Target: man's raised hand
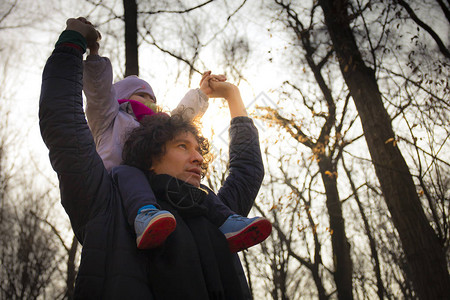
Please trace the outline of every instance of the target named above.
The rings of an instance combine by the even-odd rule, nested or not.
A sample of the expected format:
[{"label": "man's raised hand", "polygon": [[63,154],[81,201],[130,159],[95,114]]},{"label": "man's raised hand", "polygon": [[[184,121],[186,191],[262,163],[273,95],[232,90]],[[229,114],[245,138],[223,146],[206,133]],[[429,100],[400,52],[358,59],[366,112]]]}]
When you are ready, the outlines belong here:
[{"label": "man's raised hand", "polygon": [[211,82],[222,82],[226,81],[226,76],[224,75],[217,75],[211,74],[211,71],[207,71],[203,73],[202,78],[199,85],[200,85],[200,90],[210,98],[214,98],[216,96],[213,96],[214,92],[214,91],[211,85]]},{"label": "man's raised hand", "polygon": [[86,19],[82,17],[75,18],[71,18],[66,21],[66,26],[67,24],[66,30],[70,30],[77,31],[85,37],[87,42],[87,46],[90,50],[92,54],[97,54],[99,46],[98,42],[101,38],[100,32],[95,29],[91,22]]}]

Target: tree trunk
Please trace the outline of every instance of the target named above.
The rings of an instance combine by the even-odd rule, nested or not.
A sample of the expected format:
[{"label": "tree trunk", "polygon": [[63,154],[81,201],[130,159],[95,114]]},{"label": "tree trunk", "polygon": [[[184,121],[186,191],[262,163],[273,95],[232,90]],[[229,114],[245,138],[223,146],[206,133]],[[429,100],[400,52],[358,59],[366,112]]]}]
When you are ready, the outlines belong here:
[{"label": "tree trunk", "polygon": [[350,170],[347,169],[343,159],[343,166],[350,184],[354,197],[361,215],[364,226],[365,231],[369,241],[369,245],[374,265],[374,271],[376,279],[377,285],[377,293],[380,300],[384,300],[385,290],[382,279],[380,264],[375,238],[372,233],[372,229],[371,228],[362,204],[359,198],[358,192],[355,184],[352,178]]},{"label": "tree trunk", "polygon": [[136,0],[123,0],[124,9],[125,29],[125,59],[126,57],[125,66],[125,76],[134,75],[139,75],[138,52],[138,39],[137,16],[137,5]]},{"label": "tree trunk", "polygon": [[387,141],[395,137],[389,115],[383,105],[381,96],[373,70],[366,66],[359,51],[350,26],[347,10],[349,1],[343,0],[319,0],[319,4],[323,10],[326,24],[333,43],[343,76],[349,89],[359,114],[372,160],[386,201],[391,214],[394,225],[398,231],[407,260],[412,270],[414,287],[417,294],[421,299],[450,299],[450,280],[443,248],[428,221],[422,207],[409,169],[401,153],[394,143]]},{"label": "tree trunk", "polygon": [[242,257],[244,261],[244,265],[247,276],[247,280],[249,288],[251,299],[255,298],[253,296],[252,275],[250,267],[250,264],[248,260],[247,253],[248,252],[244,251],[242,253]]},{"label": "tree trunk", "polygon": [[331,237],[335,269],[334,278],[336,285],[339,299],[353,299],[352,290],[352,263],[350,255],[350,245],[346,236],[344,219],[342,215],[342,209],[337,187],[336,177],[332,174],[334,170],[332,163],[328,157],[322,156],[319,161],[319,165],[320,171],[325,188],[326,196],[326,203],[330,220]]},{"label": "tree trunk", "polygon": [[321,300],[328,300],[329,298],[326,292],[323,284],[321,275],[319,271],[319,265],[317,262],[312,266],[314,267],[310,269],[312,273],[313,279],[315,283],[318,293],[318,299]]},{"label": "tree trunk", "polygon": [[74,293],[75,281],[77,272],[76,267],[76,261],[75,263],[78,245],[78,241],[75,235],[74,234],[71,246],[68,253],[67,266],[67,276],[66,283],[67,289],[65,299],[69,300],[74,299]]}]

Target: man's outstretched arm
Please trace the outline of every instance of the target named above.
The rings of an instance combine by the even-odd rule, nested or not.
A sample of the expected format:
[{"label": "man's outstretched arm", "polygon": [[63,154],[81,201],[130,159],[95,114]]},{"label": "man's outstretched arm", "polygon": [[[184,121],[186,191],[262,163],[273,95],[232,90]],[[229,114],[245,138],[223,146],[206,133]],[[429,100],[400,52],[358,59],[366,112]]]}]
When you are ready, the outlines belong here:
[{"label": "man's outstretched arm", "polygon": [[252,207],[262,182],[264,175],[264,168],[261,155],[258,132],[252,121],[248,116],[246,109],[241,97],[239,89],[233,84],[226,82],[219,82],[212,80],[210,84],[213,90],[211,97],[224,97],[228,103],[231,119],[230,129],[229,162],[229,174],[218,193],[219,198],[232,210],[241,215],[246,216]]},{"label": "man's outstretched arm", "polygon": [[49,150],[50,159],[53,169],[57,172],[60,183],[61,199],[64,207],[70,218],[75,233],[81,243],[83,239],[84,228],[87,222],[100,208],[99,201],[106,199],[107,195],[103,195],[101,199],[96,195],[100,191],[109,191],[106,187],[108,179],[101,160],[95,150],[95,145],[91,134],[86,122],[82,106],[82,63],[83,45],[78,40],[86,37],[78,31],[74,31],[68,26],[69,31],[65,31],[61,36],[59,43],[46,63],[43,73],[39,109],[40,126],[42,137]]}]

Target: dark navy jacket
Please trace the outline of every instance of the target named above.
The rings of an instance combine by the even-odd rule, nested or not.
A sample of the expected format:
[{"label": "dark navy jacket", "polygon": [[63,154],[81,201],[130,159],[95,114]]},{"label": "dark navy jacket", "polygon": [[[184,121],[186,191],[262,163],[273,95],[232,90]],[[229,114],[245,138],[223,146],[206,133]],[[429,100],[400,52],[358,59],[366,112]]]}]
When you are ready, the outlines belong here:
[{"label": "dark navy jacket", "polygon": [[[60,47],[55,49],[47,62],[44,70],[41,91],[39,116],[42,137],[49,150],[50,161],[58,176],[62,203],[70,219],[75,235],[83,246],[74,295],[79,299],[154,299],[148,281],[147,252],[136,249],[135,234],[128,224],[121,202],[120,195],[116,184],[105,168],[100,157],[97,153],[91,133],[85,119],[82,103],[82,55],[78,50],[70,47]],[[216,196],[238,214],[247,215],[253,205],[264,175],[257,131],[250,118],[238,117],[231,120],[230,133],[230,149],[229,174]],[[237,255],[235,254],[236,270],[241,276],[241,287],[249,299],[250,297],[244,274]]]}]

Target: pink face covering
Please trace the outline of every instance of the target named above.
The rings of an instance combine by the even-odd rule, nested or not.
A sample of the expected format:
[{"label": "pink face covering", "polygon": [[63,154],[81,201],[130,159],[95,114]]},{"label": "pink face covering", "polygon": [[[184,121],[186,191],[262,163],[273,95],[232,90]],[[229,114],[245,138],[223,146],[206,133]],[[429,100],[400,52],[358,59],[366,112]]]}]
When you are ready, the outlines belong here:
[{"label": "pink face covering", "polygon": [[140,102],[135,100],[123,99],[119,99],[118,101],[120,105],[121,104],[125,102],[129,102],[131,105],[133,112],[135,115],[138,121],[140,121],[144,116],[148,115],[150,116],[155,114],[155,112],[151,109],[145,105]]}]

